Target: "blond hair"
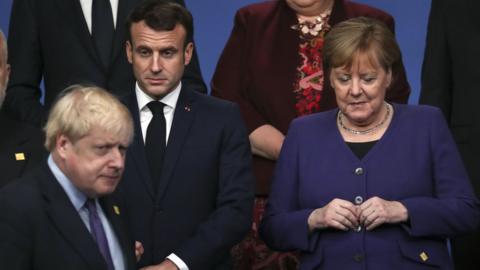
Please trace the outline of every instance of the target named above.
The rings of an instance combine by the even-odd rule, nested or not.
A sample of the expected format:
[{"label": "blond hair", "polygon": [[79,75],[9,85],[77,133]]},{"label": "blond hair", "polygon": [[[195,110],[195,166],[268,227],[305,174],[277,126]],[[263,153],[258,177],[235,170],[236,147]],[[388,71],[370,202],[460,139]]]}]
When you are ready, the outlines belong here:
[{"label": "blond hair", "polygon": [[94,127],[102,129],[122,138],[127,138],[130,143],[133,137],[133,121],[127,108],[114,96],[103,89],[95,86],[73,85],[61,92],[50,111],[47,122],[44,128],[46,134],[45,147],[51,152],[55,147],[57,136],[62,134],[66,136],[73,142],[75,142],[88,134]]},{"label": "blond hair", "polygon": [[330,32],[326,35],[323,51],[324,56],[323,60],[327,71],[333,68],[345,66],[350,69],[352,65],[359,53],[367,55],[372,64],[377,61],[386,72],[396,68],[400,61],[401,57],[400,49],[395,39],[394,35],[386,25],[378,20],[364,17],[357,17],[340,23],[333,27]]}]

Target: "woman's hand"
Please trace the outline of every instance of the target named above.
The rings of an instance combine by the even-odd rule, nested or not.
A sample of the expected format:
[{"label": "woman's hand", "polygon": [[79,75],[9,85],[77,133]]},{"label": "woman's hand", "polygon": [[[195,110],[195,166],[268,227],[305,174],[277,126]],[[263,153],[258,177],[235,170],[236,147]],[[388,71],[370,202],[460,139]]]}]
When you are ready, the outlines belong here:
[{"label": "woman's hand", "polygon": [[404,222],[408,220],[408,212],[404,205],[397,201],[389,201],[382,199],[378,197],[372,197],[360,205],[358,210],[359,212],[359,221],[367,230],[371,230],[385,223],[392,224],[397,223]]},{"label": "woman's hand", "polygon": [[357,206],[350,202],[345,200],[338,199],[334,199],[324,207],[314,210],[310,215],[308,219],[308,223],[310,231],[317,229],[333,228],[346,231],[350,229],[355,229],[358,225],[357,210]]}]

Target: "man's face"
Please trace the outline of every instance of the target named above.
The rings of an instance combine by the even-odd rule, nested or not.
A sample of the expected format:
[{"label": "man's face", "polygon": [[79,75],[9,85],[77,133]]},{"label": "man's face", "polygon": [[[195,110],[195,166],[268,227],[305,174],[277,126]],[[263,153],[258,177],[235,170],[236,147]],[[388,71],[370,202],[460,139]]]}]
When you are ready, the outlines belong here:
[{"label": "man's face", "polygon": [[89,197],[93,198],[98,197],[112,193],[115,189],[121,178],[124,168],[125,156],[129,141],[127,136],[123,136],[116,134],[94,127],[89,134],[74,142],[64,135],[59,135],[56,142],[56,146],[55,150],[60,157],[63,165],[61,168],[64,173],[77,188]]},{"label": "man's face", "polygon": [[0,40],[0,107],[2,106],[4,98],[10,72],[10,67],[7,63],[7,56],[4,51],[5,49],[3,45],[3,41],[1,37]]},{"label": "man's face", "polygon": [[178,85],[183,75],[185,66],[190,62],[193,50],[193,44],[189,42],[185,48],[184,43],[186,36],[186,32],[183,26],[179,24],[171,31],[156,31],[150,28],[142,21],[131,25],[131,42],[127,40],[126,51],[129,62],[133,65],[133,71],[140,88],[148,95],[155,99],[160,99],[175,89]]}]

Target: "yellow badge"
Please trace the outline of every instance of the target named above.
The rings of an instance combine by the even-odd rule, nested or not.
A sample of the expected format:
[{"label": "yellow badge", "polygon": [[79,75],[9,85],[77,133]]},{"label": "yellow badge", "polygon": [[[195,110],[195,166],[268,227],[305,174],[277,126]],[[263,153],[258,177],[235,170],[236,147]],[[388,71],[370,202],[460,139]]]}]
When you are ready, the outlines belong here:
[{"label": "yellow badge", "polygon": [[423,253],[419,253],[421,254],[419,255],[422,260],[423,262],[424,260],[424,262],[428,260],[429,257],[428,256],[425,252],[421,252]]},{"label": "yellow badge", "polygon": [[114,211],[116,215],[120,215],[120,210],[118,206],[114,205],[113,208]]},{"label": "yellow badge", "polygon": [[23,153],[15,153],[15,158],[17,161],[21,161],[25,160],[25,154]]}]

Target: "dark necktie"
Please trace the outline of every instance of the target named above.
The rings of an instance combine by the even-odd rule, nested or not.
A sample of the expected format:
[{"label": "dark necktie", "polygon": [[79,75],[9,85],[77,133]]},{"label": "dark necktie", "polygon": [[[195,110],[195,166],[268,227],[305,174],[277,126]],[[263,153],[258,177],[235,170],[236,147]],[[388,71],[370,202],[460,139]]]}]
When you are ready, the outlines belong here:
[{"label": "dark necktie", "polygon": [[161,173],[163,162],[166,145],[166,123],[163,111],[165,104],[157,101],[153,101],[147,104],[147,105],[151,112],[152,112],[153,116],[147,128],[146,137],[145,148],[150,171],[153,183],[154,190],[157,190],[159,180]]},{"label": "dark necktie", "polygon": [[110,0],[93,0],[92,7],[92,35],[98,54],[105,69],[107,69],[109,65],[113,39],[114,33],[114,27],[112,9],[110,4]]},{"label": "dark necktie", "polygon": [[89,220],[91,233],[94,239],[98,246],[100,251],[104,258],[107,265],[108,270],[115,270],[111,256],[107,238],[99,216],[98,215],[96,207],[95,200],[91,199],[87,199],[85,206],[89,213]]}]

